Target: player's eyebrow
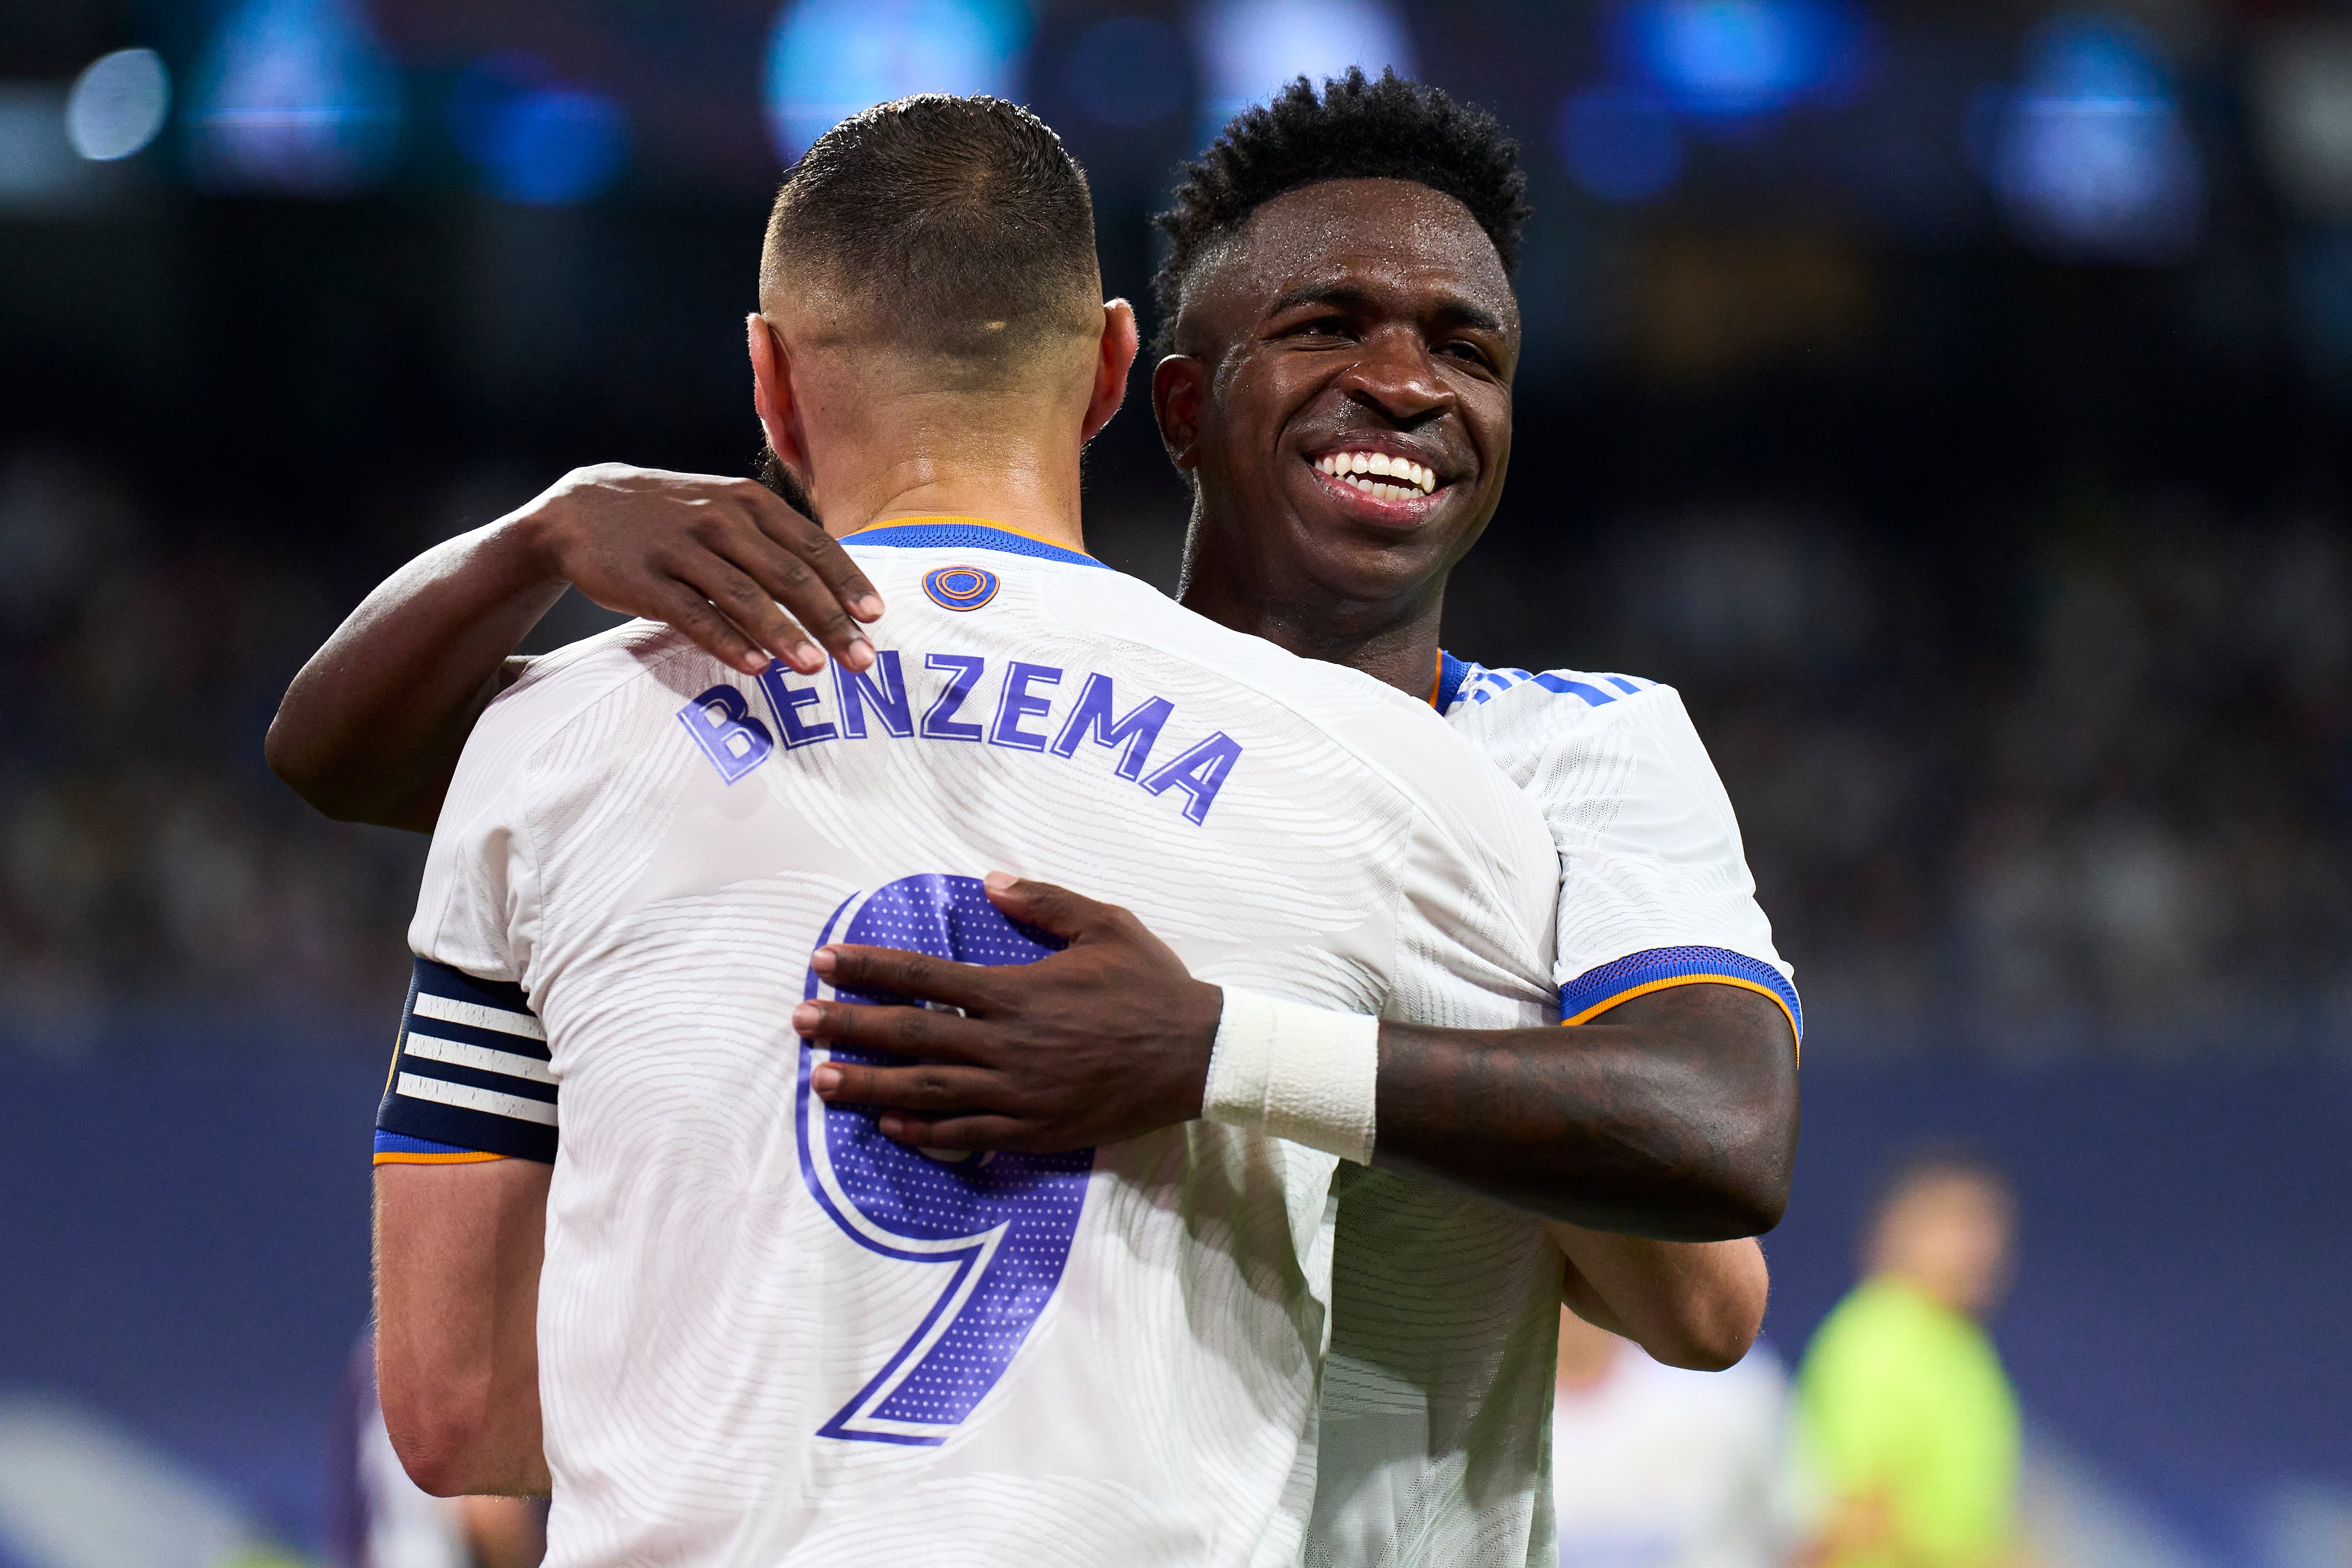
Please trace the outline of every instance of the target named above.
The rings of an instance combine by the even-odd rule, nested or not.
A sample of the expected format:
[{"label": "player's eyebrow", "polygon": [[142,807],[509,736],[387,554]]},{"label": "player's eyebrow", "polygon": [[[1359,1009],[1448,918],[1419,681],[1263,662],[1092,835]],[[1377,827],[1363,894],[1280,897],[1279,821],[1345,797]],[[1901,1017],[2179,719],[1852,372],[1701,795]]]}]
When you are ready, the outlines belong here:
[{"label": "player's eyebrow", "polygon": [[[1340,282],[1302,284],[1284,292],[1272,301],[1265,312],[1269,318],[1305,305],[1322,304],[1348,313],[1358,313],[1376,303],[1371,291],[1359,285]],[[1433,314],[1445,324],[1470,330],[1503,333],[1507,330],[1503,321],[1493,312],[1458,295],[1449,295],[1438,302]]]}]

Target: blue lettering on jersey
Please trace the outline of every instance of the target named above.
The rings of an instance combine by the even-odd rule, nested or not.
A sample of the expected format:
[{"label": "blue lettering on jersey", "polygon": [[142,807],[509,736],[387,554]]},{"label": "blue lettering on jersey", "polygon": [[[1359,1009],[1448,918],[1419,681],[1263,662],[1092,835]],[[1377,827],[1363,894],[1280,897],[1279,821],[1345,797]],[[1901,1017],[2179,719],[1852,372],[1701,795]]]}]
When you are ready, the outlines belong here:
[{"label": "blue lettering on jersey", "polygon": [[1032,694],[1032,685],[1056,685],[1064,676],[1062,668],[1016,661],[1009,666],[991,740],[992,744],[1034,752],[1045,752],[1048,737],[1019,728],[1024,718],[1049,712],[1053,699]]},{"label": "blue lettering on jersey", "polygon": [[1139,782],[1144,789],[1156,796],[1174,787],[1189,796],[1183,814],[1196,825],[1202,823],[1219,791],[1244,752],[1241,745],[1220,731]]},{"label": "blue lettering on jersey", "polygon": [[1063,758],[1072,757],[1082,739],[1108,748],[1124,748],[1116,770],[1119,777],[1133,781],[1139,780],[1153,746],[1173,707],[1165,698],[1150,697],[1114,721],[1115,701],[1111,678],[1097,673],[1088,675],[1078,700],[1050,749]]},{"label": "blue lettering on jersey", "polygon": [[913,734],[909,701],[898,650],[878,651],[873,673],[852,671],[837,660],[832,661],[841,734],[850,739],[866,739],[866,712],[870,705],[888,734],[904,739]]},{"label": "blue lettering on jersey", "polygon": [[723,783],[730,785],[766,760],[773,749],[772,738],[761,721],[749,715],[745,696],[732,685],[719,684],[700,694],[677,712],[677,718],[698,747],[718,770]]},{"label": "blue lettering on jersey", "polygon": [[768,696],[787,751],[836,738],[835,726],[829,722],[810,722],[799,717],[800,709],[820,705],[823,693],[814,687],[793,687],[790,682],[788,667],[773,659],[758,679]]},{"label": "blue lettering on jersey", "polygon": [[[784,751],[829,741],[890,738],[976,742],[1072,760],[1087,742],[1118,753],[1114,773],[1156,797],[1173,791],[1182,797],[1185,819],[1202,825],[1245,752],[1242,744],[1220,730],[1147,773],[1164,731],[1178,717],[1172,701],[1158,695],[1139,694],[1123,714],[1111,676],[1018,660],[1003,661],[992,719],[981,689],[990,677],[992,660],[981,655],[926,654],[922,668],[943,679],[918,723],[901,651],[881,648],[869,672],[850,671],[835,662],[829,691],[817,685],[798,686],[780,661],[759,677]],[[747,713],[743,694],[729,684],[705,691],[677,715],[688,732],[730,784],[760,764],[776,747],[766,726]],[[1056,704],[1066,708],[1056,722]]]},{"label": "blue lettering on jersey", "polygon": [[[838,1227],[861,1247],[885,1257],[947,1271],[940,1293],[911,1333],[817,1434],[836,1438],[922,1446],[940,1445],[1001,1380],[1055,1291],[1065,1270],[1086,1199],[1094,1151],[933,1158],[884,1138],[871,1110],[828,1104],[811,1092],[810,1072],[824,1060],[902,1065],[906,1058],[816,1045],[803,1038],[797,1098],[800,1163],[806,1186]],[[1026,963],[1063,946],[1057,938],[1012,922],[991,904],[977,879],[934,874],[907,878],[843,902],[816,941],[819,948],[833,941],[901,947],[964,963]],[[898,1004],[901,996],[832,991],[811,968],[804,994],[859,1004]]]},{"label": "blue lettering on jersey", "polygon": [[978,724],[954,721],[954,716],[978,682],[985,668],[986,661],[981,657],[934,654],[926,657],[927,668],[949,673],[950,680],[923,717],[921,732],[924,738],[971,742],[982,740],[982,728]]}]

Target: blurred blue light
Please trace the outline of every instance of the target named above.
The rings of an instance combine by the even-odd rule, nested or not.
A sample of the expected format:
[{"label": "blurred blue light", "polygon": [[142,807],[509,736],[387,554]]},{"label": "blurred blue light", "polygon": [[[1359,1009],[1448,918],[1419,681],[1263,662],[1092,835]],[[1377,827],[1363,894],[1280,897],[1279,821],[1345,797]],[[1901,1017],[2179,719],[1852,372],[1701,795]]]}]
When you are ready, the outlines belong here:
[{"label": "blurred blue light", "polygon": [[1170,26],[1150,17],[1124,15],[1098,23],[1083,34],[1070,52],[1066,66],[1066,87],[1081,109],[1092,118],[1115,126],[1135,128],[1160,121],[1180,107],[1185,92],[1183,41]]},{"label": "blurred blue light", "polygon": [[1382,67],[1393,67],[1400,76],[1414,75],[1414,55],[1401,15],[1388,0],[1207,0],[1193,12],[1194,37],[1204,76],[1199,141],[1207,144],[1244,107],[1266,100],[1302,74],[1317,86],[1354,66],[1377,78]]},{"label": "blurred blue light", "polygon": [[2147,39],[2126,24],[2101,17],[2061,16],[2039,30],[2032,46],[2026,83],[2000,100],[1991,151],[1991,178],[2012,224],[2024,237],[2056,255],[2072,258],[2159,262],[2177,259],[2192,247],[2202,221],[2205,194],[2200,164],[2166,84],[2166,72]]},{"label": "blurred blue light", "polygon": [[397,77],[362,14],[350,0],[246,0],[229,12],[196,68],[189,110],[192,157],[198,175],[217,186],[334,195],[365,184],[383,173],[396,146],[401,110]]},{"label": "blurred blue light", "polygon": [[772,136],[786,160],[796,160],[821,135],[844,118],[879,103],[923,91],[1018,97],[1030,29],[1030,13],[1021,0],[793,0],[781,11],[770,41],[764,93]]},{"label": "blurred blue light", "polygon": [[604,191],[622,169],[626,151],[626,121],[621,108],[605,95],[553,83],[541,63],[527,56],[503,56],[478,62],[460,78],[448,101],[451,135],[481,172],[488,188],[501,199],[525,205],[557,205],[586,201]]},{"label": "blurred blue light", "polygon": [[73,86],[66,111],[68,135],[78,154],[93,161],[110,161],[127,157],[144,148],[158,133],[168,117],[170,92],[169,76],[162,58],[150,48],[129,48],[110,53],[87,66]]},{"label": "blurred blue light", "polygon": [[1655,98],[1604,84],[1580,90],[1564,102],[1557,131],[1559,153],[1578,184],[1591,194],[1613,201],[1642,201],[1662,194],[1678,178],[1684,159],[1681,139],[1670,110]]},{"label": "blurred blue light", "polygon": [[1666,100],[1677,111],[1696,120],[1738,122],[1775,112],[1804,100],[1839,101],[1851,95],[1862,73],[1866,42],[1862,16],[1848,0],[1623,0],[1608,14],[1606,41],[1619,79]]}]

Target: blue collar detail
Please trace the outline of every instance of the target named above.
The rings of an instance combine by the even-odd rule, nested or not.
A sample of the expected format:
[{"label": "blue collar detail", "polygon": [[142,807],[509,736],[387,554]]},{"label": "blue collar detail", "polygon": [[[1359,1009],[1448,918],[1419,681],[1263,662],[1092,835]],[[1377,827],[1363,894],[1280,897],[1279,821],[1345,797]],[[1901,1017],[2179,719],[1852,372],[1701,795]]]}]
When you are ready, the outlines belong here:
[{"label": "blue collar detail", "polygon": [[1442,716],[1448,712],[1456,700],[1464,683],[1474,666],[1440,648],[1440,671],[1434,709]]},{"label": "blue collar detail", "polygon": [[1111,569],[1091,556],[1004,529],[967,522],[917,521],[875,525],[843,537],[844,545],[873,544],[891,547],[991,550],[1064,563]]}]

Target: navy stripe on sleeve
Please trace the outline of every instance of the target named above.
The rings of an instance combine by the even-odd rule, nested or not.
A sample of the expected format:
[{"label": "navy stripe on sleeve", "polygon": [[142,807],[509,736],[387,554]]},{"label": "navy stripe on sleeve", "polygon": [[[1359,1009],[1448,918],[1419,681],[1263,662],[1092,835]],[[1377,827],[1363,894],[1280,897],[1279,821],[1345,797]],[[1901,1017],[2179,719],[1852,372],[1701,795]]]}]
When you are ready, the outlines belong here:
[{"label": "navy stripe on sleeve", "polygon": [[394,1147],[426,1146],[553,1163],[557,1148],[557,1087],[543,1028],[519,985],[482,980],[431,960],[417,959],[404,1016],[398,1048],[376,1121],[377,1131],[404,1142]]}]

